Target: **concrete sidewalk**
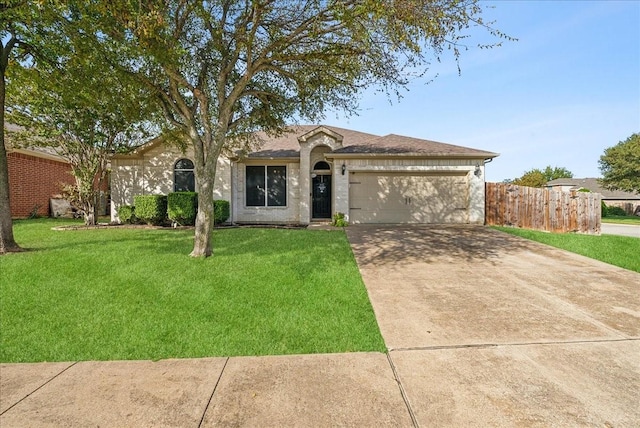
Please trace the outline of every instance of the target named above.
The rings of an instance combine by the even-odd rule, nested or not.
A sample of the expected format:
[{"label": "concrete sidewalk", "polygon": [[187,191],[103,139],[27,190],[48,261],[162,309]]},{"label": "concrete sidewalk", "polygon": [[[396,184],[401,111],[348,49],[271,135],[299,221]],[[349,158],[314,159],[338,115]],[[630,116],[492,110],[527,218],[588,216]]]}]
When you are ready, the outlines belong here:
[{"label": "concrete sidewalk", "polygon": [[299,426],[412,426],[412,421],[387,356],[380,353],[352,353],[262,357],[213,358],[176,360],[17,364],[1,365],[0,423],[2,427],[39,427],[43,426],[160,427],[254,426],[268,427]]}]

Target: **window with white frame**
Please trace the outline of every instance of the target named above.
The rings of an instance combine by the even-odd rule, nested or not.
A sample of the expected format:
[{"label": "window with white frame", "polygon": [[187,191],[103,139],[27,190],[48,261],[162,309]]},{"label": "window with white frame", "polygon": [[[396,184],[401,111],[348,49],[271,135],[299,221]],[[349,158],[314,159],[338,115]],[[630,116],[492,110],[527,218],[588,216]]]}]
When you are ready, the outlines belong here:
[{"label": "window with white frame", "polygon": [[256,207],[260,206],[279,207],[286,206],[286,166],[268,166],[262,165],[258,166],[250,165],[245,168],[246,175],[245,179],[246,193],[246,206],[252,206]]}]

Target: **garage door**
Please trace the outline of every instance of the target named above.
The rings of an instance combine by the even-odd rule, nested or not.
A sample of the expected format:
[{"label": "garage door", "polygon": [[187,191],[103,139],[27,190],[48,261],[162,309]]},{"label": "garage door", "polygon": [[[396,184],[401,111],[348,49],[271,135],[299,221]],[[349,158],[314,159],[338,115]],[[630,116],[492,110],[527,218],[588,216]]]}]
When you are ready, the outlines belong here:
[{"label": "garage door", "polygon": [[421,224],[436,223],[468,223],[469,191],[466,173],[446,175],[432,175],[425,174],[421,175],[398,173],[365,173],[355,172],[350,174],[350,222],[355,223],[417,223]]}]

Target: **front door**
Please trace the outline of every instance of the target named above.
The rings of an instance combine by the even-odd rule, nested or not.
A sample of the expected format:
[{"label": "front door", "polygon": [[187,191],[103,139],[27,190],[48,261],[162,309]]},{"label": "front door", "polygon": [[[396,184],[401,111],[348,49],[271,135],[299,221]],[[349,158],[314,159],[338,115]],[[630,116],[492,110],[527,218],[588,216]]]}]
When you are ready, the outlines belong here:
[{"label": "front door", "polygon": [[316,219],[325,218],[331,218],[331,175],[317,175],[312,178],[312,185],[313,189],[312,194],[312,218]]}]

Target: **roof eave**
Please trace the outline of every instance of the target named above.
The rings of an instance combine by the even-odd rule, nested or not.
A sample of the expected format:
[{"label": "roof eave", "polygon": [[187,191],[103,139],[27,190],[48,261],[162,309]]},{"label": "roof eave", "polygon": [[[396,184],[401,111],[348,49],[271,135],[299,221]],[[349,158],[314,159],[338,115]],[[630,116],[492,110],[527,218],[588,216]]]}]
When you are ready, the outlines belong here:
[{"label": "roof eave", "polygon": [[236,162],[240,163],[250,161],[261,161],[265,160],[274,161],[300,162],[300,157],[295,157],[287,156],[289,157],[280,156],[282,157],[276,156],[256,156],[254,157],[250,156],[246,156],[241,158],[237,157],[231,157],[230,160]]},{"label": "roof eave", "polygon": [[7,153],[17,153],[30,156],[59,162],[64,163],[69,163],[69,161],[62,156],[46,153],[35,150],[24,149],[18,148],[7,148]]},{"label": "roof eave", "polygon": [[389,159],[400,158],[429,159],[455,158],[458,159],[491,159],[499,156],[499,154],[490,152],[482,153],[455,153],[457,154],[445,153],[432,154],[422,153],[330,153],[332,152],[324,154],[326,158],[346,159],[361,158],[385,158]]}]

